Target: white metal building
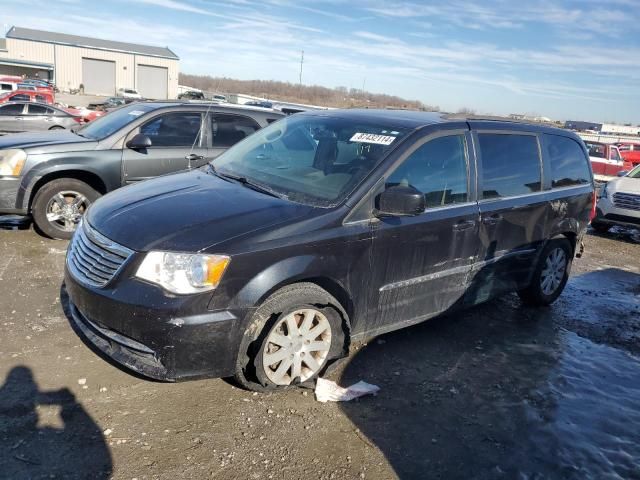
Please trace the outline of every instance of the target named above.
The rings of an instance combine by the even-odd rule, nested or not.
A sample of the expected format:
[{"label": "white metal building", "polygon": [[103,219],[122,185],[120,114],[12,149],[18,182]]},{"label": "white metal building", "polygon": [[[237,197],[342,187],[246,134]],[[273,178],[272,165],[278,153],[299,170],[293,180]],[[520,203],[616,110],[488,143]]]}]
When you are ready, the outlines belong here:
[{"label": "white metal building", "polygon": [[37,77],[54,81],[60,90],[78,89],[82,85],[86,94],[114,96],[119,88],[136,88],[144,98],[157,99],[176,98],[178,91],[179,57],[167,47],[158,47],[105,40],[16,27],[12,27],[6,34],[6,38],[0,40],[0,75],[20,75],[25,74],[30,77]]}]

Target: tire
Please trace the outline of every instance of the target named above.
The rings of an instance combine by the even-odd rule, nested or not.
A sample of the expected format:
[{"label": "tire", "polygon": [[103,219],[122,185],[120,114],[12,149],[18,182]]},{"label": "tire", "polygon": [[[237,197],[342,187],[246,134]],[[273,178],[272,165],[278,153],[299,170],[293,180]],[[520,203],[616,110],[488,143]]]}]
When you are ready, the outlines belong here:
[{"label": "tire", "polygon": [[[236,369],[235,378],[243,387],[254,391],[265,392],[285,389],[289,387],[310,382],[325,371],[331,360],[344,356],[348,349],[345,332],[347,323],[346,313],[335,298],[317,285],[309,283],[299,283],[282,288],[270,296],[254,313],[241,343]],[[282,358],[278,361],[278,354],[282,349]],[[288,327],[293,323],[293,330]]]},{"label": "tire", "polygon": [[531,283],[527,288],[519,291],[518,293],[523,302],[528,305],[535,306],[547,306],[554,302],[562,292],[568,280],[573,256],[573,250],[570,242],[566,239],[554,239],[549,241],[541,253],[539,262],[533,275]]},{"label": "tire", "polygon": [[77,179],[61,178],[52,181],[44,185],[38,190],[32,204],[31,211],[37,229],[46,236],[56,239],[70,239],[74,232],[81,217],[89,206],[100,197],[100,193],[87,184]]},{"label": "tire", "polygon": [[603,234],[607,233],[609,231],[610,227],[609,225],[601,223],[596,221],[592,221],[591,223],[591,227],[597,232]]}]

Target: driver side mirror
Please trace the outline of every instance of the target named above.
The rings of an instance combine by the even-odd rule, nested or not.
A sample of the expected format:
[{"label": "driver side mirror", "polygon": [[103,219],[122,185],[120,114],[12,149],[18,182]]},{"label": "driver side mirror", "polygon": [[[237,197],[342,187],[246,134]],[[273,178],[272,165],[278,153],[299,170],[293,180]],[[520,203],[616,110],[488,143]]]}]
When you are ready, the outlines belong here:
[{"label": "driver side mirror", "polygon": [[126,143],[127,148],[134,150],[142,150],[148,148],[152,146],[152,141],[148,136],[144,134],[138,133],[130,140]]},{"label": "driver side mirror", "polygon": [[418,215],[424,212],[426,208],[426,201],[423,193],[412,187],[398,185],[389,187],[376,198],[376,210],[375,215],[379,217],[392,216],[413,216]]}]

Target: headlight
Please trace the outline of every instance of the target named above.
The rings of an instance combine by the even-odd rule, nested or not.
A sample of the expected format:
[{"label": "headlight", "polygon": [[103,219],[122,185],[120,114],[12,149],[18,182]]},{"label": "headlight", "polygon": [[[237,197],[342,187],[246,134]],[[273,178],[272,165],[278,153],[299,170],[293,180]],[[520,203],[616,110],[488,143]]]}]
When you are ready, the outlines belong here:
[{"label": "headlight", "polygon": [[189,254],[155,251],[148,252],[136,273],[137,277],[158,285],[175,294],[189,294],[202,292],[215,289],[218,285],[230,261],[229,256],[219,255]]},{"label": "headlight", "polygon": [[19,176],[25,163],[27,155],[25,151],[18,149],[9,149],[5,150],[0,150],[0,176]]}]

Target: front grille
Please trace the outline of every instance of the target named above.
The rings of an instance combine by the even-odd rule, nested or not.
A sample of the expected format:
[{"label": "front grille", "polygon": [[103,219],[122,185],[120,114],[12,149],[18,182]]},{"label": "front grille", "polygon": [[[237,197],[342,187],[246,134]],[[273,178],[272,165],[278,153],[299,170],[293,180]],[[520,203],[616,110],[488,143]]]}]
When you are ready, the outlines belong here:
[{"label": "front grille", "polygon": [[624,209],[640,211],[640,195],[636,194],[617,192],[613,195],[613,199],[615,207]]},{"label": "front grille", "polygon": [[78,228],[71,241],[67,255],[67,265],[74,277],[85,284],[98,287],[103,287],[113,278],[131,255],[133,251],[108,239],[97,232],[84,221]]}]

